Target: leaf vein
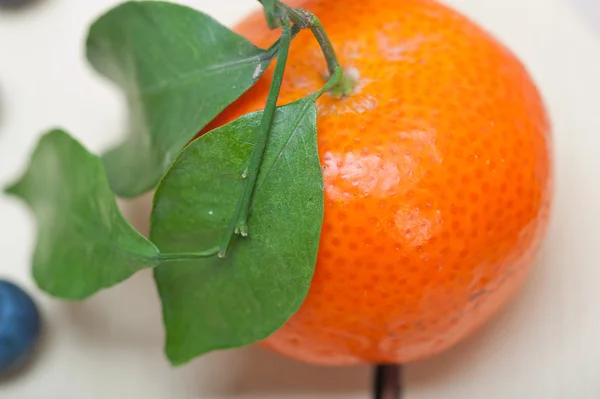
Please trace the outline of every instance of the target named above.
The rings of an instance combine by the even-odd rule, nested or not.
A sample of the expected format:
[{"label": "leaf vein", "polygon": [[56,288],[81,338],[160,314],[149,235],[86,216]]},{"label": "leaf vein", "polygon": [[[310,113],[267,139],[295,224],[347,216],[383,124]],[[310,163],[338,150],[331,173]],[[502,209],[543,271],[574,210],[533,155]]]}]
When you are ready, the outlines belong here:
[{"label": "leaf vein", "polygon": [[294,127],[293,130],[285,144],[281,148],[276,158],[270,166],[266,172],[265,177],[257,187],[257,191],[260,191],[265,182],[267,182],[274,167],[279,161],[283,153],[289,145],[297,133],[302,122],[305,117],[308,110],[312,102],[307,101],[300,112],[299,111],[298,117],[294,123]]}]

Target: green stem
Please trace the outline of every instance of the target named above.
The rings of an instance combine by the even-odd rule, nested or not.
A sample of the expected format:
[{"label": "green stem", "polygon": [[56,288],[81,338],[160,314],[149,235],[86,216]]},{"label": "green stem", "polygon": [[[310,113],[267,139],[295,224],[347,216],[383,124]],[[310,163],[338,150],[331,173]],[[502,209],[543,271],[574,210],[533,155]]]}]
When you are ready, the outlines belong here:
[{"label": "green stem", "polygon": [[173,261],[177,261],[192,260],[213,257],[218,255],[220,248],[216,247],[205,251],[200,252],[178,253],[174,253],[160,254],[159,259],[164,262]]},{"label": "green stem", "polygon": [[308,96],[312,101],[315,101],[325,93],[335,88],[342,80],[343,76],[343,72],[342,67],[338,66],[333,73],[324,86],[319,90]]},{"label": "green stem", "polygon": [[[264,59],[270,60],[274,58],[278,55],[279,50],[281,42],[281,38],[279,38],[267,49],[265,55],[264,54]],[[300,32],[304,29],[303,28],[297,25],[293,25],[291,29],[291,36],[290,40],[293,40],[298,34]]]},{"label": "green stem", "polygon": [[224,258],[228,252],[234,235],[239,234],[243,236],[248,236],[248,227],[247,222],[251,201],[256,184],[260,167],[268,140],[271,126],[275,113],[289,51],[291,40],[290,19],[283,15],[282,20],[282,32],[277,61],[275,68],[272,82],[261,122],[254,147],[249,164],[242,177],[245,181],[242,195],[238,203],[235,214],[220,248],[219,257]]},{"label": "green stem", "polygon": [[313,14],[305,10],[293,8],[279,1],[278,3],[288,16],[293,23],[301,28],[306,28],[310,29],[320,46],[328,66],[329,74],[332,76],[340,65],[339,61],[332,44],[327,35],[323,26],[318,18]]}]

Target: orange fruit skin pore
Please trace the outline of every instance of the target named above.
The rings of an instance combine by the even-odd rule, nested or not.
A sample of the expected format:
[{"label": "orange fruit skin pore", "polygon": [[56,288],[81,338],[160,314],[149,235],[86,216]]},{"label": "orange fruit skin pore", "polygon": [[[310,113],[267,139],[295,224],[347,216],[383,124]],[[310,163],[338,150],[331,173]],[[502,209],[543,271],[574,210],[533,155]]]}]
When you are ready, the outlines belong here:
[{"label": "orange fruit skin pore", "polygon": [[[540,95],[522,63],[506,48],[466,17],[436,2],[427,0],[288,0],[289,5],[310,10],[320,18],[345,69],[358,78],[355,94],[339,99],[325,95],[318,100],[318,144],[325,185],[325,214],[315,274],[308,296],[298,312],[285,325],[261,344],[277,352],[305,362],[326,365],[405,363],[430,357],[452,347],[487,321],[520,287],[532,264],[548,224],[552,193],[551,127]],[[328,70],[317,43],[308,30],[294,39],[279,101],[282,106],[321,88]],[[272,77],[273,64],[256,86],[223,112],[205,131],[221,125],[247,113],[263,109]],[[269,31],[259,10],[234,29],[264,49],[278,38],[279,31]]]}]

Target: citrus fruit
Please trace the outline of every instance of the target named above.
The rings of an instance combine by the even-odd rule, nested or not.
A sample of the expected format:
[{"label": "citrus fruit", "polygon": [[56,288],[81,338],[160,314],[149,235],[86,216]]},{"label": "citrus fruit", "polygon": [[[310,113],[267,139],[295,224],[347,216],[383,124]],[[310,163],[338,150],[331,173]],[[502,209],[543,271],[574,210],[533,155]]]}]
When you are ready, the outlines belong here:
[{"label": "citrus fruit", "polygon": [[[524,66],[511,52],[480,27],[452,9],[430,0],[293,0],[285,3],[309,10],[320,18],[348,75],[356,80],[353,92],[339,99],[327,94],[318,100],[318,144],[324,179],[325,213],[315,274],[309,294],[299,311],[261,345],[287,356],[314,364],[337,365],[368,363],[410,362],[432,356],[454,346],[486,322],[518,289],[530,269],[548,224],[552,193],[551,142],[550,124],[540,94]],[[305,30],[293,41],[279,103],[286,104],[321,88],[328,71],[316,40]],[[207,131],[247,113],[263,109],[272,75],[272,69],[250,90],[212,122]],[[257,45],[266,47],[278,37],[278,32],[268,30],[262,14],[257,11],[234,29]]]}]

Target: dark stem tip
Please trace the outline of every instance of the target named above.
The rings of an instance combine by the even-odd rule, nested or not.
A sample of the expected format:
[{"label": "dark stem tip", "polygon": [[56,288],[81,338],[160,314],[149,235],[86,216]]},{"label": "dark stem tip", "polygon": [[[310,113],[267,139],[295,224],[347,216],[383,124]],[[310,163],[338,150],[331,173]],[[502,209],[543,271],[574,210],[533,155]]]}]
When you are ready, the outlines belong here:
[{"label": "dark stem tip", "polygon": [[375,368],[373,384],[373,399],[401,399],[402,395],[401,374],[402,370],[400,365],[387,364],[385,365],[377,365]]}]

